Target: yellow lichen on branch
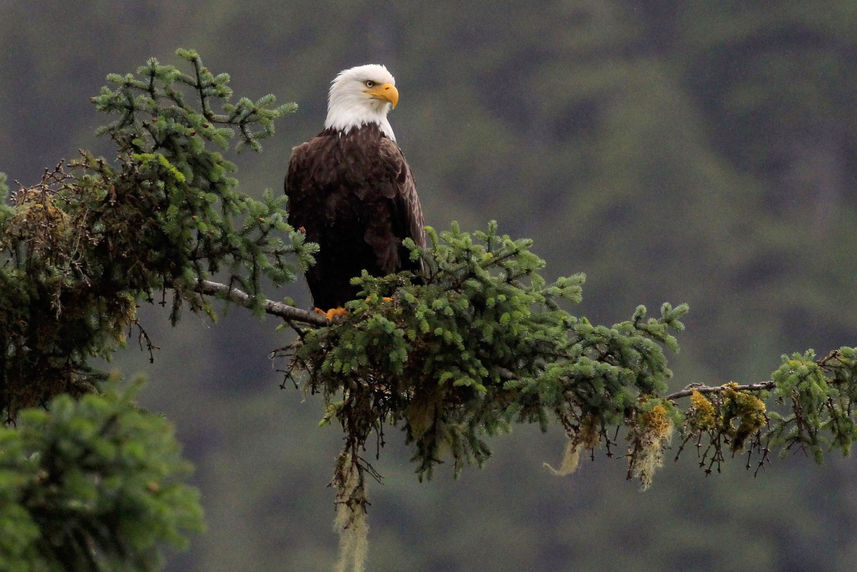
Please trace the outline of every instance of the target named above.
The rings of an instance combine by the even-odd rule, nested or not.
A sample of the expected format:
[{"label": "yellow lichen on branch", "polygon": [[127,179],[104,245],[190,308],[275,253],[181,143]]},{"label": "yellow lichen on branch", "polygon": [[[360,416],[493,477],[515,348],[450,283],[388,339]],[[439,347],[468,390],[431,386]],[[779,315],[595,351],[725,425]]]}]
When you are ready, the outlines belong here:
[{"label": "yellow lichen on branch", "polygon": [[691,407],[688,413],[688,420],[691,428],[696,431],[706,431],[712,429],[715,425],[715,408],[711,401],[698,391],[694,391],[691,396]]},{"label": "yellow lichen on branch", "polygon": [[542,465],[552,474],[556,476],[566,476],[575,472],[579,465],[580,454],[581,450],[593,450],[600,444],[600,438],[598,422],[598,418],[593,415],[586,415],[580,426],[577,430],[568,430],[568,439],[559,468],[555,468],[545,461]]},{"label": "yellow lichen on branch", "polygon": [[633,429],[631,457],[630,476],[639,479],[642,490],[648,489],[651,484],[655,471],[663,465],[664,452],[671,442],[674,431],[674,425],[665,405],[659,404],[648,410],[641,413],[638,417],[638,422]]},{"label": "yellow lichen on branch", "polygon": [[723,394],[724,402],[722,408],[723,412],[722,423],[724,430],[731,439],[731,451],[738,451],[742,449],[747,438],[764,426],[767,422],[766,407],[764,402],[754,395],[746,391],[737,390],[737,383],[726,384]]}]

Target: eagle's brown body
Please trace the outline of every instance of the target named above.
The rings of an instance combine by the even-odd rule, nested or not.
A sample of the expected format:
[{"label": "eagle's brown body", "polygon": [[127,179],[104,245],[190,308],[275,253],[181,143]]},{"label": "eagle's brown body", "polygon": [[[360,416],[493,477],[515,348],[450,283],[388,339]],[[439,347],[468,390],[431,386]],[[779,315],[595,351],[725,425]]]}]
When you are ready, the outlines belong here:
[{"label": "eagle's brown body", "polygon": [[307,271],[307,278],[315,306],[324,309],[340,307],[357,296],[357,288],[349,283],[365,269],[372,275],[381,276],[401,270],[419,271],[419,262],[410,261],[408,250],[402,244],[403,239],[410,238],[421,247],[425,245],[422,212],[411,171],[398,145],[384,134],[377,124],[369,123],[345,132],[330,128],[294,149],[285,182],[290,224],[305,231],[308,240],[317,243],[320,249],[316,256],[316,264]]}]

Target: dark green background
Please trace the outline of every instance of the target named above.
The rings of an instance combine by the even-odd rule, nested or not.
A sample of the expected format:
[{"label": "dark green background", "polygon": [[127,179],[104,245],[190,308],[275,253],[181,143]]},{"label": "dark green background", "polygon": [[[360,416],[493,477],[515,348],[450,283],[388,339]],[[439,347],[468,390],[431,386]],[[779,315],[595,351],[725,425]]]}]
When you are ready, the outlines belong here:
[{"label": "dark green background", "polygon": [[[428,223],[443,230],[453,218],[472,231],[497,218],[502,232],[533,238],[550,276],[585,271],[589,278],[579,312],[601,324],[626,319],[637,304],[690,303],[681,354],[674,358],[675,385],[765,380],[783,353],[856,344],[857,232],[857,5],[849,0],[790,2],[631,1],[481,2],[138,2],[0,2],[0,170],[26,185],[82,146],[109,154],[112,147],[92,135],[101,119],[89,103],[109,72],[129,73],[151,56],[177,65],[176,47],[196,48],[213,72],[229,72],[237,94],[256,98],[269,92],[300,105],[299,112],[283,120],[262,154],[238,157],[242,189],[257,196],[266,187],[279,191],[291,148],[322,129],[328,83],[340,69],[368,62],[385,63],[396,76],[402,99],[390,120],[415,173]],[[851,569],[857,560],[857,466],[832,455],[822,468],[800,454],[773,462],[754,479],[736,458],[722,475],[705,478],[690,449],[678,464],[668,463],[645,494],[625,478],[625,464],[599,455],[570,478],[553,478],[540,465],[560,459],[563,434],[518,426],[512,435],[494,440],[496,455],[482,471],[467,470],[456,483],[445,470],[430,483],[417,483],[400,435],[392,431],[378,467],[386,479],[371,489],[369,570],[486,570]],[[151,366],[133,341],[115,364],[125,372],[144,371],[152,378],[142,398],[173,421],[197,469],[194,480],[203,492],[210,530],[185,553],[170,558],[169,570],[327,570],[335,559],[333,491],[326,487],[340,440],[335,428],[317,429],[321,401],[278,386],[281,379],[266,354],[289,340],[270,318],[261,324],[235,309],[215,326],[189,314],[177,330],[166,327],[166,311],[154,306],[142,312],[160,350]],[[292,295],[304,306],[310,301],[304,283],[270,296]]]}]

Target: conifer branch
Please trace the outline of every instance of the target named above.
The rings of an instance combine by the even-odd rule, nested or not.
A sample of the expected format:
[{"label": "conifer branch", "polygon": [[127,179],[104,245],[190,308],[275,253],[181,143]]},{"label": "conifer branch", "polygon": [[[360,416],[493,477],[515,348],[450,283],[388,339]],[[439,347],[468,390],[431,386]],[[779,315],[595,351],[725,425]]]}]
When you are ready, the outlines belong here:
[{"label": "conifer branch", "polygon": [[[329,322],[326,317],[320,314],[268,299],[264,299],[263,306],[266,313],[280,317],[286,320],[301,322],[315,326],[328,326]],[[245,307],[251,308],[255,306],[253,296],[239,289],[220,283],[207,280],[200,280],[197,285],[196,290],[202,294],[216,296],[223,298]]]},{"label": "conifer branch", "polygon": [[776,388],[776,382],[769,380],[761,382],[743,385],[734,385],[726,384],[718,386],[706,386],[699,384],[693,384],[689,385],[684,389],[666,396],[663,399],[673,401],[690,396],[695,392],[703,394],[718,393],[723,392],[726,388],[730,388],[736,391],[766,391]]},{"label": "conifer branch", "polygon": [[[682,390],[666,396],[664,399],[672,401],[690,396],[695,392],[702,394],[719,393],[724,391],[727,387],[737,391],[764,391],[771,390],[777,387],[777,382],[772,379],[752,384],[741,385],[735,384],[726,384],[718,386],[705,386],[701,384],[691,384],[687,386]],[[829,368],[829,362],[840,359],[841,355],[841,350],[836,349],[831,351],[822,358],[814,361],[820,368]]]}]

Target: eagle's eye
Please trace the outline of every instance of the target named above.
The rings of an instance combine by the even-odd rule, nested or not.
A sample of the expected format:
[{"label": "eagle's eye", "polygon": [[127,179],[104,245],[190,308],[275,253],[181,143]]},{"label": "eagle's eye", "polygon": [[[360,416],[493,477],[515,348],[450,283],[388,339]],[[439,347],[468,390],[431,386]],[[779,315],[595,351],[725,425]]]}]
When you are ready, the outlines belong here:
[{"label": "eagle's eye", "polygon": [[367,88],[371,88],[375,86],[376,84],[374,81],[370,80],[366,80],[365,82],[364,80],[364,84]]}]

